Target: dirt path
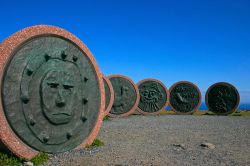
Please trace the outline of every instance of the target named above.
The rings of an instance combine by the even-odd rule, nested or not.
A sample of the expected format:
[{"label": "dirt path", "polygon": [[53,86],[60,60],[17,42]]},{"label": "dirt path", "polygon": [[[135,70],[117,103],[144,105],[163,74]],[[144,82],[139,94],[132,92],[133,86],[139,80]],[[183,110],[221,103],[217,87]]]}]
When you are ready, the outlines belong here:
[{"label": "dirt path", "polygon": [[[120,119],[114,119],[104,122],[98,138],[104,142],[106,146],[90,149],[75,150],[71,152],[64,153],[53,156],[51,160],[44,165],[77,165],[86,166],[93,165],[99,166],[114,165],[118,166],[157,165],[239,165],[250,165],[250,117],[218,116],[186,116],[182,115],[148,116],[143,116],[138,115]],[[204,148],[199,145],[204,142],[208,142],[213,144],[217,147],[214,149]]]}]

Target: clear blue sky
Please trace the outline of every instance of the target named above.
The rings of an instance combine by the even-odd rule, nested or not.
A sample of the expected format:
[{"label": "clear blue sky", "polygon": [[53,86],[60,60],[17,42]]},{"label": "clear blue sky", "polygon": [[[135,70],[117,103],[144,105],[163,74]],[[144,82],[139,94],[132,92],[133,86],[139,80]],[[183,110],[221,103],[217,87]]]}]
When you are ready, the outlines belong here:
[{"label": "clear blue sky", "polygon": [[20,0],[0,0],[0,17],[1,23],[0,42],[13,33],[25,27],[37,24],[46,24],[58,26],[64,28],[79,37],[88,47],[94,55],[103,73],[107,75],[118,73],[129,76],[136,82],[142,79],[150,77],[161,80],[168,88],[174,83],[181,80],[187,80],[193,82],[199,86],[201,91],[205,92],[209,86],[218,81],[225,81],[231,83],[237,87],[241,94],[242,102],[250,102],[250,0],[244,0],[162,0],[90,0],[86,1],[82,0],[72,0],[68,1],[62,0],[46,0],[38,1],[34,0],[30,1]]}]

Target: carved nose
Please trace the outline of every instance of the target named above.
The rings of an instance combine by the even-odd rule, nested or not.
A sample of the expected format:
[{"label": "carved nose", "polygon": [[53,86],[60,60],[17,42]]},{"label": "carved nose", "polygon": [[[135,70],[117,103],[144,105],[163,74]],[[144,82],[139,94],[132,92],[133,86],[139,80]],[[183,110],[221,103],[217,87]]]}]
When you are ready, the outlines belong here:
[{"label": "carved nose", "polygon": [[61,92],[59,90],[57,98],[55,102],[56,102],[56,106],[58,107],[62,107],[65,106],[65,101],[63,97],[62,96]]},{"label": "carved nose", "polygon": [[65,106],[65,102],[63,101],[56,101],[56,105],[57,107],[61,107]]}]

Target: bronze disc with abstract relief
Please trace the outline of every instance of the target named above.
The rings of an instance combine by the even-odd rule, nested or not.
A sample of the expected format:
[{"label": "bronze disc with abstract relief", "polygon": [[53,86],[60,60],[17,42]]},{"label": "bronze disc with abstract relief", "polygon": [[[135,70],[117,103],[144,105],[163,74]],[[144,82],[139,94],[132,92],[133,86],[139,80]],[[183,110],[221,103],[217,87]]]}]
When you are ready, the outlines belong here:
[{"label": "bronze disc with abstract relief", "polygon": [[206,93],[206,99],[205,97],[207,108],[208,106],[209,111],[211,111],[217,114],[225,115],[229,114],[237,110],[239,104],[240,98],[239,94],[236,88],[232,85],[228,83],[224,82],[218,82],[220,83],[216,83],[209,87],[209,88]]},{"label": "bronze disc with abstract relief", "polygon": [[201,103],[201,93],[198,87],[194,84],[190,82],[186,81],[182,81],[175,83],[170,89],[170,106],[173,111],[179,114],[191,114],[196,111],[197,111]]},{"label": "bronze disc with abstract relief", "polygon": [[154,79],[144,79],[137,84],[139,90],[140,96],[140,101],[137,110],[141,113],[146,115],[155,114],[159,114],[160,112],[165,110],[168,104],[169,94],[167,89],[163,83],[158,80]]},{"label": "bronze disc with abstract relief", "polygon": [[133,113],[138,105],[140,96],[139,97],[139,92],[137,87],[132,80],[125,76],[121,75],[112,75],[108,77],[112,85],[114,92],[114,101],[111,109],[108,115],[112,117],[122,117],[127,116]]},{"label": "bronze disc with abstract relief", "polygon": [[97,124],[101,112],[104,108],[103,104],[104,95],[100,92],[104,88],[102,78],[99,74],[98,68],[92,56],[86,47],[78,39],[68,32],[60,28],[49,26],[34,26],[19,32],[6,40],[5,47],[7,44],[8,40],[12,40],[17,36],[19,40],[14,47],[7,53],[11,54],[2,71],[1,94],[3,111],[9,125],[19,139],[32,148],[36,150],[51,153],[67,151],[76,147],[82,143],[90,134]]}]

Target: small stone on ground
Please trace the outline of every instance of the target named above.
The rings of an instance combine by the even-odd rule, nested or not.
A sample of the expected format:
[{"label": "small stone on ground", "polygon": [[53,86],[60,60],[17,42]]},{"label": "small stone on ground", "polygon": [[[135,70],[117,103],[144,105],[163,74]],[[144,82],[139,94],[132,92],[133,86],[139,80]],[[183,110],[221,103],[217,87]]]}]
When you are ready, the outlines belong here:
[{"label": "small stone on ground", "polygon": [[214,144],[205,142],[206,143],[202,143],[200,146],[210,149],[215,149],[215,145]]},{"label": "small stone on ground", "polygon": [[34,164],[32,162],[28,161],[29,162],[24,162],[24,166],[34,166]]}]

